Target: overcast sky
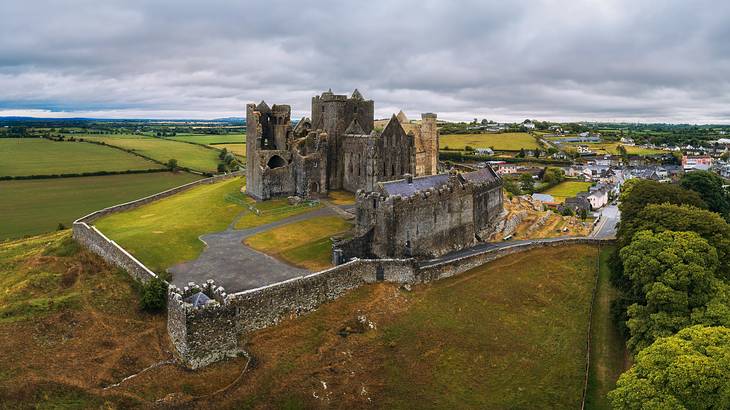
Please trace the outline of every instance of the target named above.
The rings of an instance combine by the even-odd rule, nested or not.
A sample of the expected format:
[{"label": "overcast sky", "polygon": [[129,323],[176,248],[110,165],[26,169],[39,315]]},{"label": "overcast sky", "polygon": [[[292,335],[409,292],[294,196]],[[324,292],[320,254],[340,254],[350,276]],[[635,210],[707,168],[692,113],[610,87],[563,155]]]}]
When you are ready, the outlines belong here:
[{"label": "overcast sky", "polygon": [[654,121],[702,123],[730,123],[730,1],[672,0],[435,1],[359,0],[314,1],[118,0],[0,0],[0,115],[119,117],[124,118],[212,118],[245,115],[246,102],[291,103],[295,117],[309,113],[311,96],[329,88],[338,93],[350,93],[357,87],[365,97],[375,99],[376,116],[383,117],[402,108],[411,118],[428,111],[450,120],[472,119],[517,120],[528,118],[563,120]]}]

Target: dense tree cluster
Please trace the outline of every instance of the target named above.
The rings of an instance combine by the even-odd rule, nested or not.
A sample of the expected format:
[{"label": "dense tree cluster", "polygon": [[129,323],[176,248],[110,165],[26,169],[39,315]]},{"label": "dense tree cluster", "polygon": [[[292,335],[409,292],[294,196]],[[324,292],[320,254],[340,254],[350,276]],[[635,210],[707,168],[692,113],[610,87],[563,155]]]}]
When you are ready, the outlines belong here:
[{"label": "dense tree cluster", "polygon": [[727,197],[722,185],[713,175],[699,173],[695,176],[688,175],[677,185],[638,180],[627,183],[622,189],[621,200],[622,219],[618,234],[618,251],[612,259],[612,279],[623,295],[615,302],[614,312],[626,331],[627,345],[636,358],[635,364],[620,379],[610,398],[615,409],[665,408],[710,409],[728,408],[730,401],[730,384],[727,377],[730,361],[730,247],[730,225],[725,221]]}]

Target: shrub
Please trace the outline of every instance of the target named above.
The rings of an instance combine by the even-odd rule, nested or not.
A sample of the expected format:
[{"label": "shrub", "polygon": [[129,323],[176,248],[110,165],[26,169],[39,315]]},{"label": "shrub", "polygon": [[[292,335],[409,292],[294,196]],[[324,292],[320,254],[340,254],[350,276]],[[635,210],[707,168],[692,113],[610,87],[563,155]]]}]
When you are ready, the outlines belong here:
[{"label": "shrub", "polygon": [[161,311],[166,307],[167,299],[167,284],[160,278],[156,277],[141,285],[140,300],[142,309],[149,312],[157,312]]}]

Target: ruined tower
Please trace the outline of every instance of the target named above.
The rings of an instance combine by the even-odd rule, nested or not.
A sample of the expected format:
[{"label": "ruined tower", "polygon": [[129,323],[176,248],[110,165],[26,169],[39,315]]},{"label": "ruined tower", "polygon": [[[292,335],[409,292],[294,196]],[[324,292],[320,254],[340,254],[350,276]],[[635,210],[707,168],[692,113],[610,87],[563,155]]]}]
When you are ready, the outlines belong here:
[{"label": "ruined tower", "polygon": [[325,92],[320,96],[312,97],[312,129],[320,129],[326,132],[328,136],[329,149],[327,161],[328,189],[341,189],[344,169],[344,163],[338,154],[342,143],[342,137],[350,124],[356,119],[364,134],[368,134],[374,129],[374,100],[365,100],[356,88],[351,97],[333,94],[331,90]]}]

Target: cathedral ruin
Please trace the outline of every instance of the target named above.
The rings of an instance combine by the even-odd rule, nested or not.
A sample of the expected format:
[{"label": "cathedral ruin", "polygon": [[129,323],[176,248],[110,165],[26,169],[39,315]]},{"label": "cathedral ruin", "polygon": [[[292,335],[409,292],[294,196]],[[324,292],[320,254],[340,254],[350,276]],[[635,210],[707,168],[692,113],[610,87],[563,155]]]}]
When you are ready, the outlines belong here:
[{"label": "cathedral ruin", "polygon": [[328,91],[312,98],[311,118],[302,118],[293,126],[291,119],[291,107],[287,105],[268,105],[264,102],[247,105],[247,179],[246,192],[257,200],[266,200],[274,197],[294,195],[305,197],[315,197],[326,194],[330,190],[343,190],[354,192],[360,189],[373,192],[379,182],[402,179],[407,175],[425,176],[437,174],[438,145],[437,114],[423,113],[420,123],[412,123],[401,113],[392,116],[382,130],[376,129],[374,118],[374,102],[364,98],[356,89],[351,96],[333,94]]}]

